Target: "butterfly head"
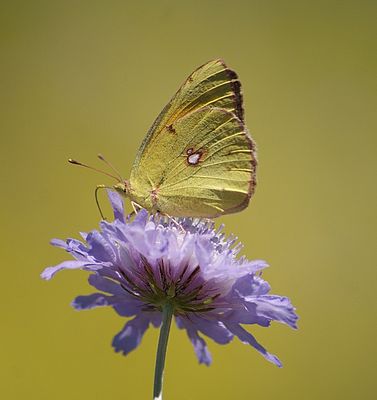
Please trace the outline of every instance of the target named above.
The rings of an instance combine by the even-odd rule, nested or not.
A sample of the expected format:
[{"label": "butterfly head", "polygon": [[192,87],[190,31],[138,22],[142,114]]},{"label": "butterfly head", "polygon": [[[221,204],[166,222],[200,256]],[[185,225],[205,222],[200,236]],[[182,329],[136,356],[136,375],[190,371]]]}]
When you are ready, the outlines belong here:
[{"label": "butterfly head", "polygon": [[126,180],[119,182],[113,186],[113,187],[117,193],[118,193],[124,197],[129,197],[130,190],[130,186],[128,181]]}]

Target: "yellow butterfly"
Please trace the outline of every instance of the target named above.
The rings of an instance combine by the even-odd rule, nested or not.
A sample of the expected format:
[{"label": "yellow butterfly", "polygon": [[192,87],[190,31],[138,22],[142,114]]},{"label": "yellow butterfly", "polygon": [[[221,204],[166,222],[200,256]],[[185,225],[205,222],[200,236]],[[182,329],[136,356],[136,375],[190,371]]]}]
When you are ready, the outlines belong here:
[{"label": "yellow butterfly", "polygon": [[[256,186],[256,169],[257,163],[254,143],[248,132],[244,122],[240,84],[236,73],[227,67],[222,60],[213,60],[196,69],[186,80],[152,125],[141,145],[134,162],[129,180],[121,180],[112,188],[138,205],[153,213],[159,212],[171,216],[204,217],[213,218],[221,215],[240,211],[247,206]],[[85,165],[70,159],[73,164]]]}]

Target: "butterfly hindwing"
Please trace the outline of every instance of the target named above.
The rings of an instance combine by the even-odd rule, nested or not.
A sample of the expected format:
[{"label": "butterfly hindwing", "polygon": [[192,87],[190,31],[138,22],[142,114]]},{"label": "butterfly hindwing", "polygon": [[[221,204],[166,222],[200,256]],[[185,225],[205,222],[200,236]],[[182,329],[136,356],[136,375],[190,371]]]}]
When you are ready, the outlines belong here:
[{"label": "butterfly hindwing", "polygon": [[[165,213],[173,215],[214,217],[226,213],[236,212],[246,207],[255,186],[255,174],[256,162],[253,143],[243,123],[232,113],[223,109],[215,108],[204,108],[177,120],[176,125],[176,134],[184,138],[180,143],[181,154],[167,164],[165,169],[158,182],[157,197],[158,205]],[[191,134],[187,135],[186,126],[192,127]]]}]

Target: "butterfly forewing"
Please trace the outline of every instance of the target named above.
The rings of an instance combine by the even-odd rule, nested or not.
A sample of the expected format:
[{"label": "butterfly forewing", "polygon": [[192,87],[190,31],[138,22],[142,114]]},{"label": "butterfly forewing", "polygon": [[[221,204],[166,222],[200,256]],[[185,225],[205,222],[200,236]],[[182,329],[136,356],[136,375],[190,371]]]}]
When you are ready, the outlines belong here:
[{"label": "butterfly forewing", "polygon": [[140,159],[147,158],[151,150],[151,145],[164,130],[165,128],[169,128],[174,121],[188,113],[200,108],[207,106],[219,107],[234,112],[243,121],[242,95],[240,89],[240,83],[236,73],[227,67],[222,60],[213,60],[196,69],[186,80],[157,118],[148,132],[138,152],[133,168],[136,168],[139,164]]},{"label": "butterfly forewing", "polygon": [[215,217],[219,215],[238,211],[246,207],[255,185],[255,175],[256,161],[254,145],[243,122],[242,106],[239,82],[235,73],[227,68],[222,61],[217,60],[208,63],[193,72],[154,123],[140,149],[131,173],[130,183],[135,200],[145,207],[154,211],[160,211],[168,215],[181,216]]}]

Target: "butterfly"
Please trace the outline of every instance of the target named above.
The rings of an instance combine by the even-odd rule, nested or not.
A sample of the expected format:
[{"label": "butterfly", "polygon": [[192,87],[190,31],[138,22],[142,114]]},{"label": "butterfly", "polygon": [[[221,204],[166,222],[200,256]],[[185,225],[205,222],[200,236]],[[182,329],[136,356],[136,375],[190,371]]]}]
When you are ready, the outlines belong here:
[{"label": "butterfly", "polygon": [[[211,218],[240,211],[247,207],[256,185],[256,170],[257,164],[255,144],[245,125],[240,82],[236,73],[227,67],[223,60],[217,59],[208,62],[195,70],[185,81],[151,126],[139,149],[128,180],[115,177],[119,182],[112,188],[138,206],[146,209],[152,213],[181,217],[200,217]],[[87,166],[71,159],[71,163]]]}]

